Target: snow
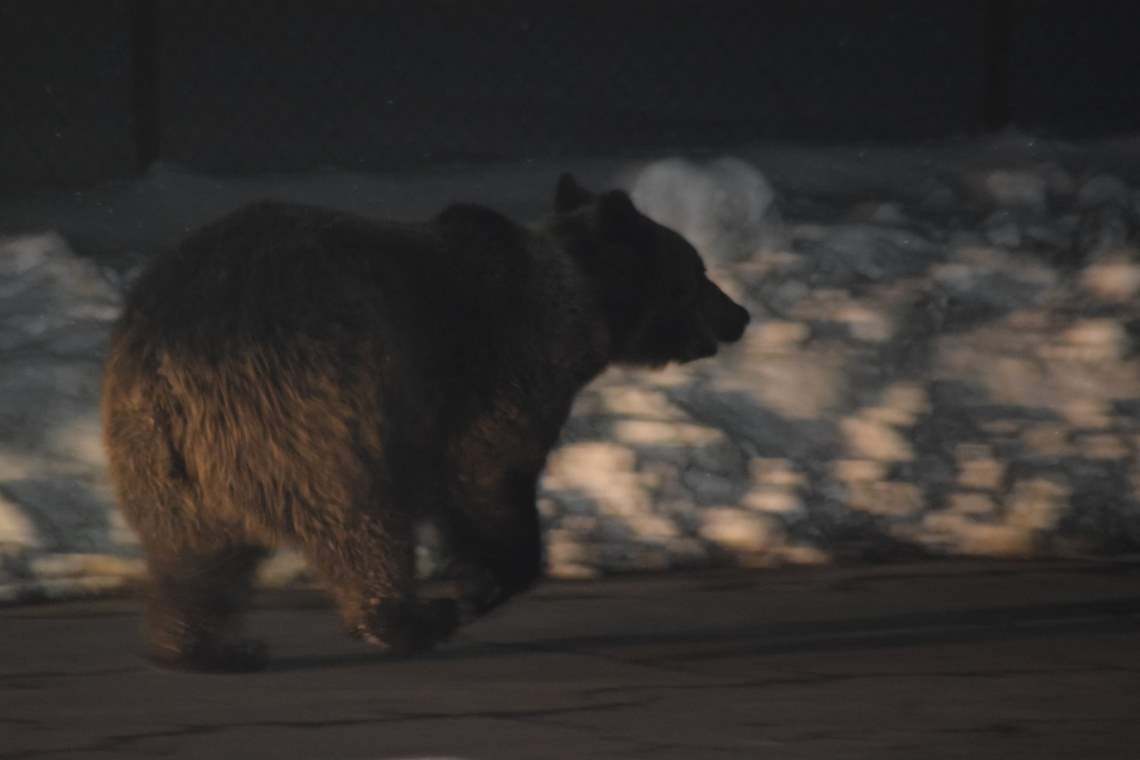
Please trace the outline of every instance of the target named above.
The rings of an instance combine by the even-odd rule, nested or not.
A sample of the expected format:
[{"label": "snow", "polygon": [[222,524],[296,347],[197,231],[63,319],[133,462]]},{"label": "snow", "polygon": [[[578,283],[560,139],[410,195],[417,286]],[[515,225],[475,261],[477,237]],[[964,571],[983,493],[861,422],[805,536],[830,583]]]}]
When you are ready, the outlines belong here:
[{"label": "snow", "polygon": [[[612,369],[582,393],[544,478],[540,503],[551,574],[576,578],[623,570],[657,570],[726,561],[760,565],[890,557],[898,551],[1021,557],[1136,551],[1140,529],[1140,139],[1071,146],[1010,134],[994,140],[918,147],[751,147],[728,157],[590,158],[559,164],[448,167],[412,175],[321,174],[251,178],[202,177],[161,165],[143,178],[74,194],[0,197],[0,600],[108,592],[140,576],[135,539],[110,505],[97,413],[100,360],[125,285],[143,259],[197,225],[247,200],[267,195],[397,218],[422,218],[454,200],[480,200],[525,221],[545,212],[557,173],[571,168],[588,187],[626,186],[644,212],[682,232],[701,248],[712,276],[756,317],[743,340],[714,359],[658,372]],[[262,582],[285,585],[306,577],[297,555],[283,551],[264,567]],[[430,544],[424,544],[422,568],[433,567]]]},{"label": "snow", "polygon": [[0,240],[0,347],[3,366],[0,377],[0,510],[5,519],[0,526],[0,551],[4,557],[25,547],[42,550],[111,551],[125,535],[115,528],[116,516],[105,508],[109,495],[102,480],[103,463],[97,410],[100,360],[109,324],[118,311],[119,294],[110,276],[93,261],[75,256],[60,235],[46,234]]},{"label": "snow", "polygon": [[758,250],[765,250],[777,245],[781,228],[774,208],[775,194],[769,183],[755,167],[738,158],[726,157],[702,164],[676,158],[652,162],[621,182],[627,186],[636,205],[643,213],[681,233],[707,256],[719,260],[748,257]]}]

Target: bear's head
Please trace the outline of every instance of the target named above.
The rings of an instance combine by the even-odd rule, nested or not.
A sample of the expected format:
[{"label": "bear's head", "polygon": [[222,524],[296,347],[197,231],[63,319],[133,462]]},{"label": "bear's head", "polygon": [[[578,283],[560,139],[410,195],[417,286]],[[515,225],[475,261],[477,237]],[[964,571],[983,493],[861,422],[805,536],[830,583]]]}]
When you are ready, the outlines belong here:
[{"label": "bear's head", "polygon": [[672,361],[686,362],[715,355],[720,344],[739,341],[750,319],[748,311],[733,301],[707,277],[703,263],[696,249],[677,233],[638,212],[626,192],[617,189],[597,196],[583,189],[570,174],[563,175],[559,181],[555,201],[556,222],[566,232],[560,237],[593,285],[609,325],[611,361],[621,364],[660,366]]}]

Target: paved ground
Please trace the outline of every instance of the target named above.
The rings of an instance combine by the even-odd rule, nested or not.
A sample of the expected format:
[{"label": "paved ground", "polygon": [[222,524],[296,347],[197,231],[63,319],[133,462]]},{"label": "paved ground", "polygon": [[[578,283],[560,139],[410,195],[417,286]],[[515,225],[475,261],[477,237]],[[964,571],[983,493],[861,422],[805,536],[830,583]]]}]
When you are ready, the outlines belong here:
[{"label": "paved ground", "polygon": [[709,573],[546,585],[429,658],[389,661],[342,637],[321,597],[304,592],[266,596],[251,625],[270,639],[277,656],[271,672],[247,676],[180,675],[154,670],[136,657],[137,604],[129,599],[0,609],[0,758],[376,758],[440,756],[471,758],[1003,758],[1140,758],[1140,563],[1014,564],[963,562],[865,568]]}]

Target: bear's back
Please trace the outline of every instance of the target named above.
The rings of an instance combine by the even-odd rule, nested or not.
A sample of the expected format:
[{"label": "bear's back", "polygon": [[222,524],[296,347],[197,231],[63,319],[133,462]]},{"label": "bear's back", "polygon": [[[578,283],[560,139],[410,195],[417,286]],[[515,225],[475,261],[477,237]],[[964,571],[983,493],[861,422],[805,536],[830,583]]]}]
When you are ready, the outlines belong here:
[{"label": "bear's back", "polygon": [[370,319],[386,292],[397,294],[412,283],[398,282],[416,269],[405,263],[438,260],[442,255],[439,239],[424,225],[380,223],[327,209],[275,202],[260,202],[242,208],[192,233],[176,248],[152,261],[133,285],[126,301],[125,320],[160,326],[169,342],[188,332],[222,341],[271,328],[278,331],[294,328],[315,333],[373,326]]},{"label": "bear's back", "polygon": [[154,259],[132,286],[127,299],[123,322],[160,328],[168,345],[189,337],[196,341],[231,343],[271,332],[278,336],[293,332],[316,338],[350,333],[376,336],[376,330],[397,327],[408,330],[437,328],[446,333],[452,325],[495,315],[507,317],[526,288],[529,260],[527,232],[503,216],[477,206],[454,206],[426,223],[385,222],[335,210],[266,200],[244,207],[192,233],[176,248]]}]

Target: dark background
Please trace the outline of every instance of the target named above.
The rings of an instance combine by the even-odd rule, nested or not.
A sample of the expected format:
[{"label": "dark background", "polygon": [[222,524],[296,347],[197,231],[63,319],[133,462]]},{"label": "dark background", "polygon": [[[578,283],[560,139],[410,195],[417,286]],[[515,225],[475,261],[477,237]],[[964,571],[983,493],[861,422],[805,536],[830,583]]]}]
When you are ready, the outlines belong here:
[{"label": "dark background", "polygon": [[158,159],[206,172],[241,173],[324,169],[387,170],[486,160],[515,161],[571,155],[709,150],[756,141],[825,142],[910,142],[976,135],[1013,125],[1034,135],[1078,139],[1134,132],[1140,128],[1140,89],[1137,85],[1140,4],[1134,2],[1039,0],[800,0],[585,0],[556,4],[517,0],[334,0],[323,2],[236,0],[0,0],[0,191],[76,187],[139,172]]}]

